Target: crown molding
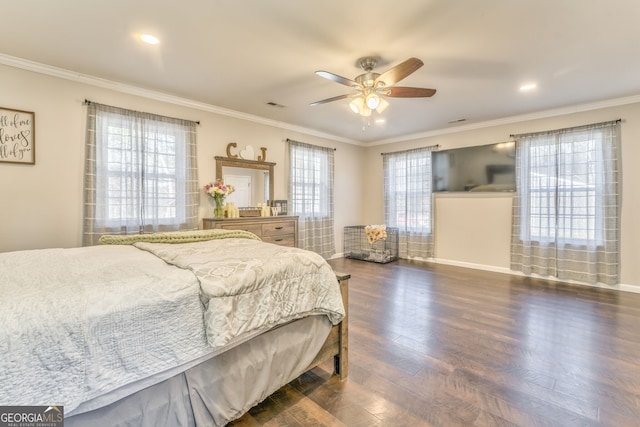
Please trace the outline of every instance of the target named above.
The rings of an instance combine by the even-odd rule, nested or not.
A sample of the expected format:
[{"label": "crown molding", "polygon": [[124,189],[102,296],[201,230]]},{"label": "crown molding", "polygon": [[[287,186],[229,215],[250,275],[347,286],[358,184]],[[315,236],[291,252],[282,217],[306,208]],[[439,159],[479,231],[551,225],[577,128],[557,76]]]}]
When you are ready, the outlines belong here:
[{"label": "crown molding", "polygon": [[0,64],[54,77],[137,96],[212,113],[300,133],[355,145],[362,145],[361,142],[303,127],[225,108],[159,92],[92,76],[44,64],[15,57],[0,53]]},{"label": "crown molding", "polygon": [[612,99],[541,111],[528,114],[507,117],[499,119],[440,129],[385,139],[367,143],[299,126],[225,108],[184,98],[92,76],[0,53],[0,64],[93,86],[195,109],[224,116],[235,118],[282,129],[363,147],[370,147],[456,133],[528,121],[631,104],[640,102],[640,95]]},{"label": "crown molding", "polygon": [[631,104],[640,103],[640,95],[639,95],[580,104],[521,115],[513,116],[481,122],[458,126],[454,128],[441,129],[381,140],[367,145],[372,146],[411,141],[413,140],[480,129],[534,120],[547,118],[582,112]]}]

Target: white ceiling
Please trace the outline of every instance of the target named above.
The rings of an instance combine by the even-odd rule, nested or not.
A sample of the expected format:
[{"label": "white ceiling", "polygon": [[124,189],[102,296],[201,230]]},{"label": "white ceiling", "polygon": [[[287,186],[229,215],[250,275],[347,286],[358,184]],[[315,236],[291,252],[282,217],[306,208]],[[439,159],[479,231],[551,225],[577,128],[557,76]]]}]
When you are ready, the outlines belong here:
[{"label": "white ceiling", "polygon": [[[0,20],[0,60],[18,58],[255,116],[356,142],[392,141],[433,131],[571,106],[639,95],[640,91],[640,1],[636,0],[299,0],[110,0],[24,0],[2,2]],[[375,55],[382,59],[374,71],[382,72],[413,56],[426,64],[399,85],[438,89],[432,98],[390,99],[391,106],[382,114],[387,123],[367,125],[348,108],[348,99],[312,107],[308,103],[349,92],[349,88],[314,75],[315,70],[325,70],[351,79],[362,72],[357,65],[359,57]],[[158,46],[143,45],[135,36],[148,31],[162,40]],[[537,90],[521,94],[518,86],[531,81],[538,83]],[[270,100],[285,107],[267,106]],[[453,125],[447,122],[459,119],[467,120]]]}]

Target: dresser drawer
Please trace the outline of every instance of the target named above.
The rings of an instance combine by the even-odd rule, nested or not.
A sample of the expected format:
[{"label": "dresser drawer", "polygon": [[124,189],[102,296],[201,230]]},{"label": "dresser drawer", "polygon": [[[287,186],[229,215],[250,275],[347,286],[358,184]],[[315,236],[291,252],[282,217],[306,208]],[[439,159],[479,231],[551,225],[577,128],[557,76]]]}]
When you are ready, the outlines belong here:
[{"label": "dresser drawer", "polygon": [[263,236],[262,239],[264,242],[276,244],[282,246],[296,247],[295,236],[294,234],[290,234],[286,235],[275,235]]},{"label": "dresser drawer", "polygon": [[276,222],[262,223],[262,236],[273,236],[291,234],[295,234],[295,221],[280,221]]},{"label": "dresser drawer", "polygon": [[280,217],[257,217],[235,218],[224,218],[220,219],[212,218],[203,218],[203,229],[212,229],[243,230],[253,233],[259,237],[265,242],[276,244],[284,246],[297,247],[298,242],[298,217],[294,216],[284,216]]},{"label": "dresser drawer", "polygon": [[262,233],[262,229],[261,224],[227,224],[221,223],[223,224],[216,224],[216,228],[222,229],[233,230],[241,230],[250,232],[255,234],[260,237]]}]

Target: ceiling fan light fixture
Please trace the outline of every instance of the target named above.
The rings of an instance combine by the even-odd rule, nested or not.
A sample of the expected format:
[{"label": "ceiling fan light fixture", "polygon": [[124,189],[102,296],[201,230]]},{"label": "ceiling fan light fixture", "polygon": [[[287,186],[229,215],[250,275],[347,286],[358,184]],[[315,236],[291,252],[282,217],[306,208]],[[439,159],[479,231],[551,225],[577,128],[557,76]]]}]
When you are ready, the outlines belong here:
[{"label": "ceiling fan light fixture", "polygon": [[388,96],[399,98],[414,98],[431,97],[436,93],[435,89],[408,87],[398,87],[394,85],[408,76],[424,65],[422,61],[417,58],[410,58],[403,62],[380,74],[372,71],[378,61],[376,57],[367,57],[359,59],[359,64],[365,72],[352,79],[347,78],[325,71],[315,71],[319,76],[354,89],[354,92],[325,99],[311,103],[310,105],[318,105],[347,98],[351,99],[349,106],[354,113],[366,118],[371,117],[373,110],[380,114],[389,106],[389,102],[383,97]]},{"label": "ceiling fan light fixture", "polygon": [[389,103],[386,99],[382,98],[378,98],[380,99],[378,107],[376,109],[377,113],[381,114],[390,104]]},{"label": "ceiling fan light fixture", "polygon": [[356,97],[351,101],[349,105],[352,111],[357,114],[362,114],[362,112],[364,108],[364,98],[361,96],[357,96],[359,97]]},{"label": "ceiling fan light fixture", "polygon": [[380,106],[381,98],[374,92],[370,93],[366,96],[366,106],[373,110],[378,108],[379,104]]}]

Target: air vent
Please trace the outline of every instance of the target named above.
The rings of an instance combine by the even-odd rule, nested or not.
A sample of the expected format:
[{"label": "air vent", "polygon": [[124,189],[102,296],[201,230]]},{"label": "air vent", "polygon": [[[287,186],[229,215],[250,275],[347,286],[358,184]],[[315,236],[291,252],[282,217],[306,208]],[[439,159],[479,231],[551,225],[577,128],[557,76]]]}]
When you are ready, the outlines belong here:
[{"label": "air vent", "polygon": [[463,122],[467,120],[466,118],[461,118],[457,119],[448,121],[449,124],[458,123]]},{"label": "air vent", "polygon": [[285,106],[272,101],[270,101],[266,103],[266,104],[273,107],[284,108],[285,108]]}]

